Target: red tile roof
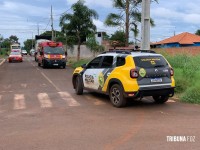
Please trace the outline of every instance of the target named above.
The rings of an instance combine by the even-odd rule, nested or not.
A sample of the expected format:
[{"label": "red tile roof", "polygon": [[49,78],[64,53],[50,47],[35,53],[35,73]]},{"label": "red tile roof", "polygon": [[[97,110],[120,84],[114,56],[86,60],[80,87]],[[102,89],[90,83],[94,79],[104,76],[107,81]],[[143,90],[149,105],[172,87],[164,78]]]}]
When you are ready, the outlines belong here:
[{"label": "red tile roof", "polygon": [[193,44],[197,42],[200,42],[200,36],[186,32],[179,34],[172,37],[166,39],[159,42],[153,43],[157,45],[158,44],[165,44],[172,43],[187,44]]}]

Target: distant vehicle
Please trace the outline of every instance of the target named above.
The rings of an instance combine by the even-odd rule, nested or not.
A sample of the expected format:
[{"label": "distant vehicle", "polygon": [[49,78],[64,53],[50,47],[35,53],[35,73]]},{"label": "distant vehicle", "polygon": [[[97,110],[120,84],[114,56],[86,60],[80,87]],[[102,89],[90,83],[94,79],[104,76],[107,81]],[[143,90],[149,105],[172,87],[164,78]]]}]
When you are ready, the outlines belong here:
[{"label": "distant vehicle", "polygon": [[21,53],[22,52],[16,51],[13,50],[13,52],[12,50],[8,58],[9,63],[12,62],[22,62],[23,61]]},{"label": "distant vehicle", "polygon": [[38,47],[38,48],[40,51],[38,53],[39,55],[37,59],[38,59],[38,66],[42,66],[44,68],[52,66],[65,68],[66,66],[66,58],[65,53],[63,48],[63,44],[60,42],[56,42],[50,41],[52,42],[41,42]]},{"label": "distant vehicle", "polygon": [[11,51],[16,50],[20,50],[21,53],[21,47],[19,43],[14,43],[10,45],[10,49]]},{"label": "distant vehicle", "polygon": [[38,60],[40,48],[39,50],[39,44],[42,42],[50,42],[51,40],[51,36],[40,36],[36,35],[35,38],[35,54],[34,55],[36,63]]},{"label": "distant vehicle", "polygon": [[35,52],[35,50],[33,49],[31,49],[29,54],[31,55],[29,56],[34,56]]},{"label": "distant vehicle", "polygon": [[11,49],[11,52],[20,52],[21,54],[21,49]]},{"label": "distant vehicle", "polygon": [[22,55],[27,55],[27,51],[26,50],[22,50],[21,54],[22,52]]}]

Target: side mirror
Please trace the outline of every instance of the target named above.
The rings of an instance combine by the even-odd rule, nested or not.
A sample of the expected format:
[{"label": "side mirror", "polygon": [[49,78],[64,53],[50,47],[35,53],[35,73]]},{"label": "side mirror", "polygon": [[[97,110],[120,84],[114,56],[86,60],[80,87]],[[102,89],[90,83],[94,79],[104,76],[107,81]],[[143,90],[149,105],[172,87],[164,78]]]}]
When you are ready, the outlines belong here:
[{"label": "side mirror", "polygon": [[83,68],[87,68],[85,67],[88,65],[84,64],[80,66]]}]

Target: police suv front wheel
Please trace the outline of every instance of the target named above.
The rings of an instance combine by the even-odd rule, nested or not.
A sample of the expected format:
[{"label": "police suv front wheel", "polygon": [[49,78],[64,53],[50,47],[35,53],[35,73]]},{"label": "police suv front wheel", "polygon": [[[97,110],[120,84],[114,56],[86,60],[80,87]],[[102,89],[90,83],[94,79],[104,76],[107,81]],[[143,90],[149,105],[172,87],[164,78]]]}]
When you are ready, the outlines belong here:
[{"label": "police suv front wheel", "polygon": [[155,102],[155,103],[162,104],[166,102],[169,98],[169,96],[163,95],[159,96],[152,96]]},{"label": "police suv front wheel", "polygon": [[117,84],[114,84],[110,89],[109,94],[110,100],[113,105],[113,106],[118,107],[122,107],[126,105],[126,99],[123,94],[123,90],[121,86]]},{"label": "police suv front wheel", "polygon": [[82,95],[83,93],[83,84],[82,80],[80,76],[78,76],[76,77],[76,81],[75,90],[77,95]]}]

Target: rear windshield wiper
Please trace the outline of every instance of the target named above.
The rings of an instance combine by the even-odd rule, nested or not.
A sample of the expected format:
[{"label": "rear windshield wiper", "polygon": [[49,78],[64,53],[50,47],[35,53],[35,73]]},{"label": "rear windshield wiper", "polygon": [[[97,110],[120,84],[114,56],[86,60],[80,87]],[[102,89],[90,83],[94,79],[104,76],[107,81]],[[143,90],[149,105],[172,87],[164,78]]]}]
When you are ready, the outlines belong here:
[{"label": "rear windshield wiper", "polygon": [[165,67],[165,65],[155,65],[154,68],[161,67]]}]

